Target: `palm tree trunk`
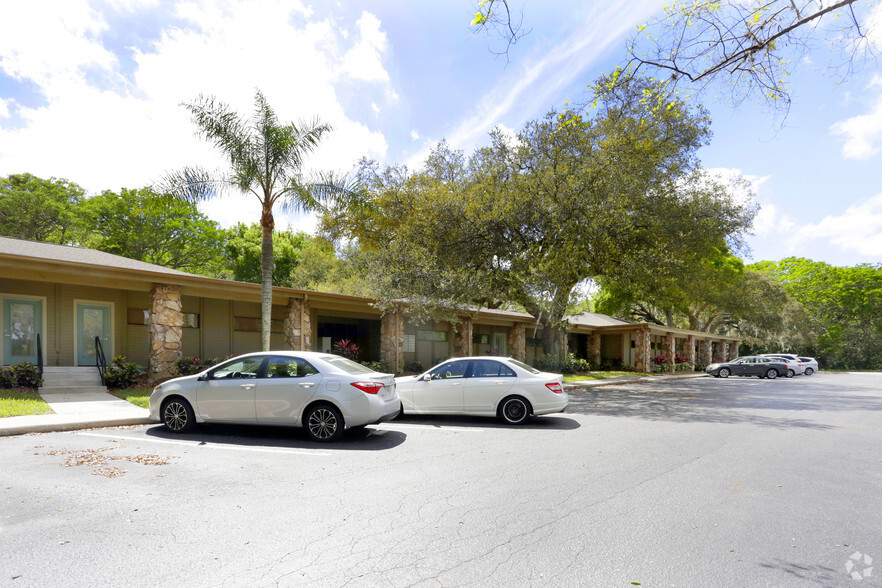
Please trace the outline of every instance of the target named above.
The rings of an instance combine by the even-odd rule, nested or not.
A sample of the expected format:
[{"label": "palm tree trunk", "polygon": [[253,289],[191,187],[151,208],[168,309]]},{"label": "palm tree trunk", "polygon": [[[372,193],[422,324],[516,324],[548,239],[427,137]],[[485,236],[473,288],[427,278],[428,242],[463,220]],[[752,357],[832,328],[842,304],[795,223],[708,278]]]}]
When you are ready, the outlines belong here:
[{"label": "palm tree trunk", "polygon": [[261,329],[262,339],[262,351],[270,351],[272,303],[273,240],[274,219],[271,211],[265,210],[261,218],[262,234],[261,261],[261,311],[262,325]]}]

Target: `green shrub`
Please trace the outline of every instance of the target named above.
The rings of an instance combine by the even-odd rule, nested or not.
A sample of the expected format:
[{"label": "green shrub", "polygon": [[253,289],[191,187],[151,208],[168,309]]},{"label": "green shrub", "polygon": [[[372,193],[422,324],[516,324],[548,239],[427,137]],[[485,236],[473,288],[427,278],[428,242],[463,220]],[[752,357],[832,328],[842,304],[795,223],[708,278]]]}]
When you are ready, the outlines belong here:
[{"label": "green shrub", "polygon": [[105,385],[110,388],[121,389],[132,387],[137,381],[137,379],[140,374],[140,369],[138,365],[131,362],[127,362],[124,356],[118,355],[113,358],[112,363],[107,369],[105,376]]},{"label": "green shrub", "polygon": [[16,386],[15,377],[13,372],[11,368],[4,368],[0,367],[0,389],[11,389]]},{"label": "green shrub", "polygon": [[184,376],[198,373],[209,367],[216,365],[221,361],[217,358],[212,358],[201,360],[197,357],[182,357],[176,361],[174,365],[179,375]]},{"label": "green shrub", "polygon": [[35,365],[29,362],[21,362],[10,367],[15,384],[19,387],[28,388],[34,388],[39,387],[43,380],[39,373],[39,368]]},{"label": "green shrub", "polygon": [[378,361],[365,361],[361,363],[366,367],[380,373],[390,373],[388,368],[385,363]]},{"label": "green shrub", "polygon": [[418,373],[416,374],[423,373],[424,369],[420,361],[416,361],[406,362],[403,368],[403,372],[414,373]]},{"label": "green shrub", "polygon": [[590,371],[590,365],[588,361],[580,358],[576,358],[573,354],[569,354],[566,359],[562,359],[556,355],[550,354],[546,354],[537,357],[533,363],[534,367],[543,371],[568,374]]}]

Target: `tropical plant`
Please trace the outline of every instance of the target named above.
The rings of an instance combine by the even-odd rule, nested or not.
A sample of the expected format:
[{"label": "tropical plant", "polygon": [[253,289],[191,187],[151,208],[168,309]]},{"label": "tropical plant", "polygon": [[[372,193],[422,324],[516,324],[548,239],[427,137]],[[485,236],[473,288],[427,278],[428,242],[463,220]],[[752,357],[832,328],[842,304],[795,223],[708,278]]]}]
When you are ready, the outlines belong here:
[{"label": "tropical plant", "polygon": [[132,362],[127,362],[126,357],[121,355],[113,357],[111,365],[108,367],[105,376],[105,383],[107,387],[117,389],[122,389],[131,387],[135,384],[140,373],[140,369],[138,365]]},{"label": "tropical plant", "polygon": [[12,365],[10,369],[15,383],[18,387],[27,388],[37,388],[43,381],[37,366],[29,362],[20,362],[20,363]]},{"label": "tropical plant", "polygon": [[330,131],[330,126],[318,121],[282,124],[259,89],[255,94],[253,115],[247,119],[234,112],[229,105],[219,102],[213,97],[199,96],[195,102],[183,104],[190,112],[197,129],[197,135],[207,140],[228,160],[229,168],[227,172],[211,172],[199,167],[186,168],[166,177],[164,190],[190,200],[210,198],[230,190],[257,198],[262,208],[260,223],[262,230],[261,261],[262,350],[269,350],[271,329],[274,211],[311,211],[320,207],[320,201],[338,187],[333,181],[308,181],[303,172],[304,157],[317,147],[321,138]]},{"label": "tropical plant", "polygon": [[333,347],[334,353],[357,362],[360,351],[359,346],[353,341],[346,339],[342,339],[333,343]]}]

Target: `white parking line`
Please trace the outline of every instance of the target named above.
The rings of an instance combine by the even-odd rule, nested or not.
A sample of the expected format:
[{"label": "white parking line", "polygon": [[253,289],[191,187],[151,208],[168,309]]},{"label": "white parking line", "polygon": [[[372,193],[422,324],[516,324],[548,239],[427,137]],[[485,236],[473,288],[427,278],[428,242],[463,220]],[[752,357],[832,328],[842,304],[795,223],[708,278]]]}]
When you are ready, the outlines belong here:
[{"label": "white parking line", "polygon": [[112,435],[93,433],[74,433],[83,436],[114,439],[121,439],[136,442],[144,442],[174,445],[197,448],[218,449],[224,449],[240,451],[302,455],[326,457],[330,455],[329,453],[297,449],[240,446],[212,443],[201,441],[183,441],[157,439],[146,437],[131,437],[120,435]]},{"label": "white parking line", "polygon": [[470,427],[460,427],[443,425],[421,424],[401,424],[397,423],[393,424],[384,423],[379,425],[373,425],[368,428],[383,430],[414,429],[434,431],[442,432],[449,431],[479,432],[483,432],[483,429]]}]

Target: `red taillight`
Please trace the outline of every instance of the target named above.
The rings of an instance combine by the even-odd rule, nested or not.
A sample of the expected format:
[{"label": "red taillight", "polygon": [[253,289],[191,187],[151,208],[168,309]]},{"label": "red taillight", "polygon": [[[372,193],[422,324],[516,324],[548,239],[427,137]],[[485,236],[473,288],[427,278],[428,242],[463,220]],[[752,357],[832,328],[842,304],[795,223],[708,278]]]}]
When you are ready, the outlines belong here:
[{"label": "red taillight", "polygon": [[555,393],[559,394],[563,392],[563,389],[561,384],[556,382],[552,383],[549,383],[545,384],[548,389]]},{"label": "red taillight", "polygon": [[384,384],[377,382],[355,382],[350,384],[351,385],[368,394],[377,394],[379,390],[383,388]]}]

